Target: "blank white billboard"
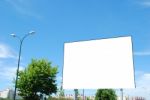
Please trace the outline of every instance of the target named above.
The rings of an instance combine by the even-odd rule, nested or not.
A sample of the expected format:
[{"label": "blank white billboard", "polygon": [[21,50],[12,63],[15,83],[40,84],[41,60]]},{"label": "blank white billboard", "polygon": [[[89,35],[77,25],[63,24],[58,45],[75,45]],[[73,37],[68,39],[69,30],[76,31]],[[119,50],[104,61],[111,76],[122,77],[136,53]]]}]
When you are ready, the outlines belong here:
[{"label": "blank white billboard", "polygon": [[132,41],[130,36],[126,36],[128,37],[122,37],[106,39],[94,40],[86,41],[82,41],[69,43],[65,43],[64,46],[64,59],[63,78],[63,88],[66,89],[88,89],[109,88],[135,88],[134,75],[133,59],[132,50]]}]

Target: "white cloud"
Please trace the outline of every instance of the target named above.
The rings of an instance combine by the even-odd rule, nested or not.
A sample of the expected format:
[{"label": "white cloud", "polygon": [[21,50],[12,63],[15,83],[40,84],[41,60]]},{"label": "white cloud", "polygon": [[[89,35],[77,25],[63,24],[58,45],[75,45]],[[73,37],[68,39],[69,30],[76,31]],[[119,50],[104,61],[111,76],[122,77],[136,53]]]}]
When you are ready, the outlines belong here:
[{"label": "white cloud", "polygon": [[14,67],[8,67],[10,68],[5,67],[1,67],[0,74],[0,80],[12,80],[15,76],[16,68]]},{"label": "white cloud", "polygon": [[42,18],[41,17],[41,16],[34,12],[36,11],[33,11],[33,6],[30,0],[4,0],[6,1],[19,13],[25,15],[37,18],[38,19]]},{"label": "white cloud", "polygon": [[[0,88],[8,88],[8,87],[13,85],[12,82],[16,75],[17,64],[16,64],[18,57],[15,51],[16,50],[14,50],[7,45],[2,43],[0,43]],[[24,69],[22,68],[24,67],[20,66],[20,70]]]},{"label": "white cloud", "polygon": [[57,76],[56,78],[57,82],[57,87],[60,88],[62,84],[62,76],[58,75]]},{"label": "white cloud", "polygon": [[142,71],[135,71],[135,75],[136,77],[140,77],[145,73]]},{"label": "white cloud", "polygon": [[128,89],[124,90],[124,95],[129,96],[139,96],[144,97],[147,99],[145,100],[150,100],[150,85],[149,87],[150,81],[150,73],[139,72],[141,73],[137,74],[136,75],[136,89]]},{"label": "white cloud", "polygon": [[[1,82],[0,87],[0,91],[1,89],[12,88],[13,84],[13,78],[14,80],[16,76],[17,64],[14,64],[11,60],[10,63],[6,62],[3,60],[1,60],[0,67],[0,84]],[[20,70],[23,70],[23,68],[24,67],[20,66]],[[16,63],[16,60],[15,61]]]},{"label": "white cloud", "polygon": [[141,3],[145,6],[150,7],[150,1],[148,1],[146,2]]},{"label": "white cloud", "polygon": [[57,81],[61,82],[62,80],[62,76],[57,76]]},{"label": "white cloud", "polygon": [[134,52],[134,55],[137,56],[150,56],[150,51],[145,51],[141,52]]},{"label": "white cloud", "polygon": [[146,7],[150,7],[150,0],[139,0],[138,3],[143,6]]},{"label": "white cloud", "polygon": [[17,56],[14,50],[13,50],[8,46],[4,44],[0,44],[0,58],[17,58]]},{"label": "white cloud", "polygon": [[[16,67],[12,66],[14,67],[7,67],[9,66],[5,67],[1,67],[0,65],[1,70],[0,71],[0,80],[9,80],[9,81],[13,80],[13,77],[14,79],[16,75],[17,65]],[[24,67],[20,66],[19,70],[23,70],[23,68]]]}]

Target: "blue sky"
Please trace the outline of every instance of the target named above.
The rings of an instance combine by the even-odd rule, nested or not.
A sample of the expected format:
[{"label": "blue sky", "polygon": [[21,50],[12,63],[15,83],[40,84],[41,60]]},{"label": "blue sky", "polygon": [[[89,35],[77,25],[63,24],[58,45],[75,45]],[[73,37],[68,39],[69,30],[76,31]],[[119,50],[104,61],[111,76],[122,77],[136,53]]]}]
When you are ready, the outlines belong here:
[{"label": "blue sky", "polygon": [[22,36],[32,30],[36,31],[36,34],[27,38],[26,39],[23,44],[21,59],[21,69],[25,68],[30,62],[32,58],[46,58],[51,61],[52,61],[53,65],[58,65],[60,73],[58,75],[58,82],[60,82],[61,76],[61,72],[63,64],[63,46],[64,42],[95,39],[123,36],[131,35],[133,40],[134,63],[136,76],[137,89],[131,90],[125,90],[125,94],[129,95],[140,95],[144,96],[148,98],[150,92],[150,88],[148,84],[150,83],[150,34],[150,0],[37,0],[0,0],[0,90],[2,90],[12,86],[12,79],[15,75],[16,68],[17,64],[17,60],[19,45],[19,41],[9,35],[12,33],[16,33],[18,36]]}]

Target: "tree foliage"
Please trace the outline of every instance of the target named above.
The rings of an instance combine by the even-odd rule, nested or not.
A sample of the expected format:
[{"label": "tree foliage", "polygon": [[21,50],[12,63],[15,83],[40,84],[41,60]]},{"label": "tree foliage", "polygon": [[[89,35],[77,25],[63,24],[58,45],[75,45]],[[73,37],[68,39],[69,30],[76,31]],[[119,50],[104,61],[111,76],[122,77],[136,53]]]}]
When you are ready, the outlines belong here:
[{"label": "tree foliage", "polygon": [[95,100],[117,100],[117,96],[114,90],[112,89],[98,89],[96,93]]},{"label": "tree foliage", "polygon": [[19,95],[23,97],[26,100],[38,100],[40,99],[40,95],[46,94],[44,95],[49,95],[53,93],[56,93],[57,91],[56,77],[57,71],[57,67],[52,67],[51,62],[48,61],[44,59],[39,60],[35,59],[32,59],[32,61],[25,70],[19,72],[19,76],[18,81],[17,88],[19,92]]}]

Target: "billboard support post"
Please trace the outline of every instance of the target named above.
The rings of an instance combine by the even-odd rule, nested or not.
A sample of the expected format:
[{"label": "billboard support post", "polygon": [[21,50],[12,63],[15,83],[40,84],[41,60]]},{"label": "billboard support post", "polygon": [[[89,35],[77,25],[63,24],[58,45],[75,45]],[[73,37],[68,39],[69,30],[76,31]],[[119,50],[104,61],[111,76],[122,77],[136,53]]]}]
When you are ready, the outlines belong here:
[{"label": "billboard support post", "polygon": [[120,91],[121,93],[121,100],[123,100],[123,89],[121,87]]},{"label": "billboard support post", "polygon": [[74,100],[77,100],[77,89],[74,89]]},{"label": "billboard support post", "polygon": [[84,100],[84,88],[83,90],[83,100]]}]

